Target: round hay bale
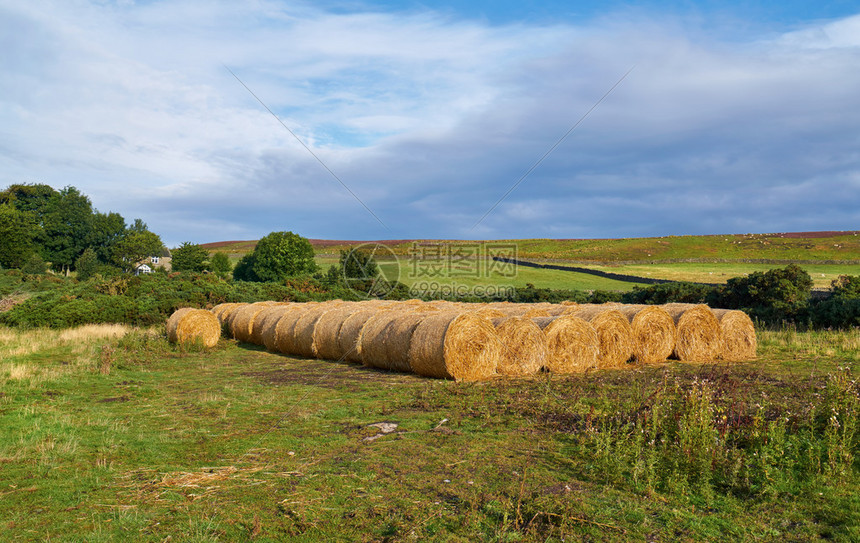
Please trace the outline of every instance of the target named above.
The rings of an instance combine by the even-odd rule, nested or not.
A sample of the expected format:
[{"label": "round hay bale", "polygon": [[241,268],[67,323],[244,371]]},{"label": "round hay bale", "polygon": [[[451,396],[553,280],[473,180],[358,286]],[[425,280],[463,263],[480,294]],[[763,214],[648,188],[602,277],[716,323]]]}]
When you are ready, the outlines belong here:
[{"label": "round hay bale", "polygon": [[382,311],[392,311],[392,309],[384,308],[377,309],[371,308],[366,309],[362,309],[353,313],[344,320],[338,332],[337,341],[338,352],[336,352],[338,360],[346,360],[351,362],[362,363],[361,352],[361,335],[366,322],[375,315]]},{"label": "round hay bale", "polygon": [[634,341],[633,352],[634,359],[638,362],[648,364],[665,362],[671,355],[675,346],[675,325],[671,316],[661,306],[630,304],[631,305],[613,304],[610,307],[627,317],[630,323]]},{"label": "round hay bale", "polygon": [[521,316],[533,308],[528,304],[516,304],[508,302],[500,302],[498,303],[492,303],[487,305],[485,309],[497,312],[506,316]]},{"label": "round hay bale", "polygon": [[627,317],[615,309],[600,305],[572,307],[569,314],[589,322],[596,330],[600,347],[597,368],[619,368],[626,367],[629,360],[633,357],[634,349],[633,331]]},{"label": "round hay bale", "polygon": [[394,310],[380,313],[368,320],[361,334],[360,341],[361,347],[360,352],[362,363],[366,366],[389,370],[407,372],[411,371],[408,357],[411,338],[417,325],[428,315],[428,311],[400,311]]},{"label": "round hay bale", "polygon": [[257,302],[237,309],[236,311],[232,313],[229,321],[231,334],[234,339],[248,343],[253,343],[252,338],[252,334],[254,322],[258,315],[265,309],[274,305],[272,302]]},{"label": "round hay bale", "polygon": [[304,312],[296,322],[293,332],[293,354],[309,358],[314,357],[314,331],[317,323],[324,314],[336,308],[339,304],[337,303],[321,303],[309,310]]},{"label": "round hay bale", "polygon": [[409,364],[414,372],[424,376],[469,381],[475,381],[489,378],[495,373],[501,350],[501,343],[495,328],[490,320],[474,313],[438,312],[426,315],[413,332],[409,350]]},{"label": "round hay bale", "polygon": [[265,308],[255,319],[252,329],[252,342],[256,344],[265,346],[268,351],[275,351],[275,329],[278,321],[288,312],[295,309],[302,304],[294,303],[285,303]]},{"label": "round hay bale", "polygon": [[673,357],[681,361],[698,362],[709,362],[718,358],[722,352],[722,338],[720,324],[708,306],[703,304],[666,304],[662,306],[674,320],[676,328],[676,339]]},{"label": "round hay bale", "polygon": [[299,319],[306,313],[313,309],[320,304],[314,303],[304,303],[302,304],[295,304],[299,307],[286,312],[277,322],[275,326],[273,345],[276,352],[289,355],[297,354],[297,348],[295,345],[295,339],[294,330]]},{"label": "round hay bale", "polygon": [[273,326],[271,322],[276,315],[278,317],[273,320],[277,321],[281,316],[286,307],[290,306],[290,302],[278,302],[265,307],[256,316],[251,324],[251,338],[250,343],[257,345],[263,345],[263,333],[267,326]]},{"label": "round hay bale", "polygon": [[339,360],[342,355],[338,342],[338,336],[342,326],[346,319],[354,313],[361,311],[363,304],[347,304],[333,309],[321,315],[314,328],[313,350],[315,358],[330,360]]},{"label": "round hay bale", "polygon": [[556,317],[540,317],[531,319],[541,328],[546,336],[548,352],[545,368],[554,373],[577,373],[584,372],[597,366],[599,351],[599,339],[594,327],[583,319],[570,315]]},{"label": "round hay bale", "polygon": [[510,316],[503,311],[493,308],[483,307],[474,311],[475,314],[491,319],[505,318]]},{"label": "round hay bale", "polygon": [[222,303],[214,306],[210,311],[221,321],[222,315],[224,312],[236,307],[243,305],[245,305],[241,303]]},{"label": "round hay bale", "polygon": [[176,329],[183,316],[190,312],[194,310],[194,308],[179,308],[169,317],[166,323],[166,329],[168,338],[171,342],[175,342],[170,338],[175,337]]},{"label": "round hay bale", "polygon": [[208,310],[184,308],[175,312],[168,320],[167,328],[169,341],[178,344],[188,344],[199,343],[205,347],[210,348],[216,345],[221,335],[221,326],[216,316]]},{"label": "round hay bale", "polygon": [[748,315],[742,311],[721,309],[714,309],[713,312],[720,324],[723,343],[722,359],[729,361],[739,361],[752,360],[756,358],[757,340],[754,324]]},{"label": "round hay bale", "polygon": [[497,366],[497,373],[508,376],[522,376],[535,374],[547,364],[548,349],[546,336],[533,320],[529,318],[516,316],[495,318],[492,320],[502,346]]},{"label": "round hay bale", "polygon": [[559,304],[555,304],[551,307],[547,309],[549,316],[559,316],[570,313],[578,308],[580,306],[575,302],[566,301]]},{"label": "round hay bale", "polygon": [[239,309],[250,304],[244,303],[224,303],[216,306],[211,310],[219,320],[224,335],[230,337],[230,322],[235,312]]},{"label": "round hay bale", "polygon": [[548,309],[539,307],[535,307],[529,309],[522,314],[522,316],[527,318],[544,317],[550,317],[551,315]]}]

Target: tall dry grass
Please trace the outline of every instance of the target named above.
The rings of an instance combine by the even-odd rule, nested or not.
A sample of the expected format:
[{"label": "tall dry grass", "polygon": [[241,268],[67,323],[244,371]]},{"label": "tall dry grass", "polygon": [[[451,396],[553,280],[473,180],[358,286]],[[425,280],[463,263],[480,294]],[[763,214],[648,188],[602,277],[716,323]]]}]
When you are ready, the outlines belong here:
[{"label": "tall dry grass", "polygon": [[10,381],[37,383],[52,380],[81,371],[105,370],[105,346],[114,343],[136,329],[125,325],[109,324],[88,325],[66,330],[37,329],[27,330],[0,328],[0,381],[4,384]]}]

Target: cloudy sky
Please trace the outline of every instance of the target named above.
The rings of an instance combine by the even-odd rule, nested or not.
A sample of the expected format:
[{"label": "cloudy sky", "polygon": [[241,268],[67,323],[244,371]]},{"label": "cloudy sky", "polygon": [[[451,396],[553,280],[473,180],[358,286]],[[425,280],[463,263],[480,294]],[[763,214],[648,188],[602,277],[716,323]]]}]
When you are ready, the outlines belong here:
[{"label": "cloudy sky", "polygon": [[[339,239],[455,238],[460,239],[622,237],[664,235],[860,229],[860,8],[856,1],[512,1],[216,1],[0,0],[0,188],[13,183],[45,183],[58,188],[72,184],[90,196],[96,208],[142,219],[169,244],[255,238],[276,230],[291,230],[307,237]],[[519,185],[477,225],[480,218],[519,181]]]}]

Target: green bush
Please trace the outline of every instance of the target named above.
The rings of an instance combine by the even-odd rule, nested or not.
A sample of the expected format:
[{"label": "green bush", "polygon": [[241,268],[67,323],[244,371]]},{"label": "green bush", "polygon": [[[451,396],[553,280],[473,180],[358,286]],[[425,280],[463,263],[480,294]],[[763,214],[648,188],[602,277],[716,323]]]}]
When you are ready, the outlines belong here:
[{"label": "green bush", "polygon": [[189,242],[184,242],[179,246],[171,251],[171,267],[173,271],[184,271],[201,272],[206,268],[205,264],[208,257],[208,252],[200,245]]},{"label": "green bush", "polygon": [[646,287],[636,287],[631,291],[622,295],[621,299],[624,303],[637,304],[662,304],[675,302],[684,303],[705,303],[708,298],[715,291],[714,287],[695,283],[683,282],[674,282],[653,285]]},{"label": "green bush", "polygon": [[785,322],[806,323],[809,318],[809,301],[812,285],[812,280],[808,273],[797,265],[792,264],[782,269],[773,269],[766,272],[755,272],[746,277],[740,277],[729,279],[724,287],[720,288],[708,299],[712,306],[730,309],[742,309],[755,318],[767,323],[775,324]]},{"label": "green bush", "polygon": [[92,248],[88,248],[75,260],[75,267],[78,280],[86,280],[93,276],[97,271],[100,265],[96,252]]},{"label": "green bush", "polygon": [[842,275],[832,283],[833,293],[831,297],[813,303],[810,309],[813,323],[817,328],[833,328],[846,329],[854,327],[860,327],[860,276],[852,276]]}]

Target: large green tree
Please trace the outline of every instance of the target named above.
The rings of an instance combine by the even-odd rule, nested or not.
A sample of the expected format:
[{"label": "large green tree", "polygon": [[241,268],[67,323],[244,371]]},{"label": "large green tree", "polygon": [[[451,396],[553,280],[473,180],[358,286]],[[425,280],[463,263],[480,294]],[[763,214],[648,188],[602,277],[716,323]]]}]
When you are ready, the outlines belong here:
[{"label": "large green tree", "polygon": [[254,251],[241,260],[234,271],[234,277],[238,279],[266,282],[277,282],[289,277],[299,276],[313,273],[318,270],[314,260],[314,253],[313,248],[307,239],[294,233],[281,231],[268,234],[259,241]]},{"label": "large green tree", "polygon": [[114,212],[104,213],[97,212],[93,215],[92,222],[92,229],[87,240],[87,246],[93,249],[100,262],[106,264],[111,263],[114,246],[123,236],[126,232],[126,227],[124,218],[119,214]]},{"label": "large green tree", "polygon": [[137,219],[133,225],[114,243],[112,253],[113,262],[125,271],[131,271],[146,258],[159,255],[163,247],[163,243],[158,235],[149,231],[143,222]]},{"label": "large green tree", "polygon": [[58,194],[54,188],[44,184],[12,184],[0,193],[0,204],[8,203],[23,211],[31,212],[38,220],[46,213],[50,200]]},{"label": "large green tree", "polygon": [[172,260],[171,261],[171,268],[175,271],[185,271],[202,272],[206,267],[206,261],[208,258],[208,251],[199,245],[189,242],[184,242],[179,246],[171,251]]},{"label": "large green tree", "polygon": [[52,197],[48,203],[44,217],[44,230],[43,253],[44,258],[50,262],[55,270],[67,270],[73,268],[74,262],[88,246],[88,242],[93,228],[93,209],[90,200],[77,189],[71,186],[65,188],[57,194]]},{"label": "large green tree", "polygon": [[21,211],[9,203],[0,205],[0,267],[21,268],[34,252],[33,242],[37,235],[39,230],[32,213]]}]

